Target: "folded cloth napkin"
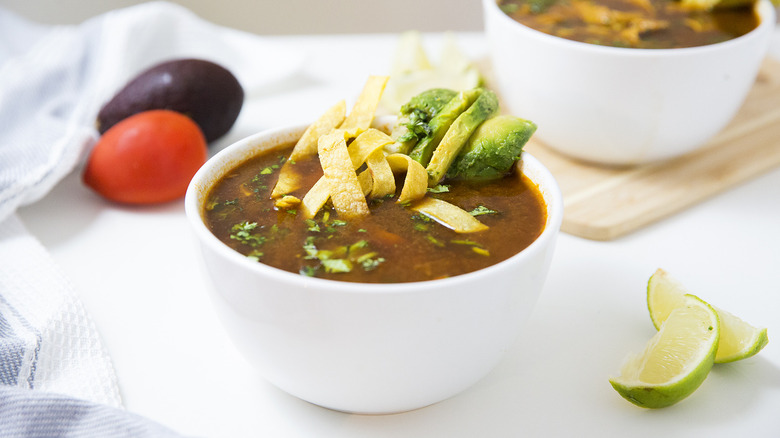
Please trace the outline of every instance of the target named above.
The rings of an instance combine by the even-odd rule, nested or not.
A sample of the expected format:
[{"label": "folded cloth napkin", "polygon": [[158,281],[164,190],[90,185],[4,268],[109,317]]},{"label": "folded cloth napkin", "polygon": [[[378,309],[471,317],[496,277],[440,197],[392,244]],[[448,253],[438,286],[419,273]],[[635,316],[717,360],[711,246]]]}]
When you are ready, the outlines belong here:
[{"label": "folded cloth napkin", "polygon": [[171,432],[123,410],[117,377],[97,330],[74,289],[40,243],[28,232],[15,213],[17,208],[40,199],[79,165],[98,137],[93,124],[100,106],[130,79],[144,69],[163,60],[194,56],[220,63],[235,74],[247,93],[293,73],[301,64],[301,56],[276,48],[267,39],[208,23],[182,7],[162,2],[153,2],[105,13],[76,26],[43,26],[0,8],[0,437],[91,436],[173,436]]}]

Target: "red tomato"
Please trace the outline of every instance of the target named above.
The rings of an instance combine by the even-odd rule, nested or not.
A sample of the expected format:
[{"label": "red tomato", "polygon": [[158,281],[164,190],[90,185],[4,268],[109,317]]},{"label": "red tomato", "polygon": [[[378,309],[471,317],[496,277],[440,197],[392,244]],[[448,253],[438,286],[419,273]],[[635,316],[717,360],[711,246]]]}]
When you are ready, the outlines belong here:
[{"label": "red tomato", "polygon": [[150,110],[133,115],[123,120],[104,133],[91,152],[83,176],[84,183],[106,198],[120,203],[143,204],[162,203],[180,198],[184,195],[191,179],[207,158],[207,144],[199,127],[189,118],[177,112],[166,110]]}]

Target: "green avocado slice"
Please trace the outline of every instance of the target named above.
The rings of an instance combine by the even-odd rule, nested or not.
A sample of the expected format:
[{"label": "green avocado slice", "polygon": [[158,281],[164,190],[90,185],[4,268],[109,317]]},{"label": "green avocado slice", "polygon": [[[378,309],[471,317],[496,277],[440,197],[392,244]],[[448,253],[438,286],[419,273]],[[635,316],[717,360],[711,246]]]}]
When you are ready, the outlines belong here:
[{"label": "green avocado slice", "polygon": [[455,91],[442,88],[433,88],[425,91],[413,97],[401,107],[399,119],[391,135],[395,142],[391,147],[391,152],[409,153],[419,140],[431,134],[430,122],[452,98],[459,94]]},{"label": "green avocado slice", "polygon": [[483,122],[491,117],[498,111],[499,103],[495,93],[487,89],[478,89],[480,93],[476,100],[454,120],[439,144],[435,149],[426,169],[428,173],[428,186],[433,187],[444,177],[452,163],[458,155],[473,133]]},{"label": "green avocado slice", "polygon": [[471,89],[473,90],[461,91],[446,104],[437,115],[432,118],[429,124],[431,130],[430,134],[421,139],[409,153],[410,157],[424,166],[427,166],[435,150],[444,137],[446,133],[455,120],[475,102],[482,93],[483,89]]},{"label": "green avocado slice", "polygon": [[474,180],[487,180],[500,178],[510,171],[512,166],[519,158],[524,146],[537,129],[537,125],[531,121],[508,115],[499,115],[484,122],[476,129],[454,161],[447,172],[447,177]]}]

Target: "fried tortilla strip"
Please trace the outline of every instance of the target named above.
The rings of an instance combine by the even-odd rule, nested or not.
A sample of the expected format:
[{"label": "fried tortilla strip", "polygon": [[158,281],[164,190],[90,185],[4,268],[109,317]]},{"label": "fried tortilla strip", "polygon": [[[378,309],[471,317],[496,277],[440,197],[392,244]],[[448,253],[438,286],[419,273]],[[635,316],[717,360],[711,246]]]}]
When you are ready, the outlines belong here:
[{"label": "fried tortilla strip", "polygon": [[275,207],[281,210],[284,210],[297,207],[301,202],[301,200],[294,196],[289,195],[285,195],[275,201]]},{"label": "fried tortilla strip", "polygon": [[334,207],[339,214],[347,218],[364,216],[370,213],[367,203],[351,161],[344,137],[341,133],[335,132],[320,137],[318,144],[319,157],[326,183],[330,192],[330,197]]},{"label": "fried tortilla strip", "polygon": [[375,198],[382,197],[395,192],[395,181],[393,173],[385,159],[384,148],[387,144],[391,144],[393,140],[390,136],[381,131],[371,128],[358,136],[348,147],[349,154],[354,168],[358,170],[365,162],[368,173],[362,172],[359,176],[365,194]]},{"label": "fried tortilla strip", "polygon": [[393,143],[393,139],[383,132],[376,129],[371,128],[360,134],[349,146],[348,149],[354,169],[357,169],[366,161],[368,157],[378,149],[383,147],[388,144]]},{"label": "fried tortilla strip", "polygon": [[345,121],[346,103],[342,100],[327,110],[319,119],[309,126],[295,146],[289,159],[294,160],[314,155],[318,153],[318,141],[321,136],[329,133]]},{"label": "fried tortilla strip", "polygon": [[439,199],[426,197],[421,200],[413,204],[410,208],[423,214],[452,229],[458,233],[470,233],[482,231],[489,228],[480,222],[470,214],[464,210],[454,205]]},{"label": "fried tortilla strip", "polygon": [[294,147],[289,158],[285,162],[280,170],[280,174],[271,196],[277,198],[288,194],[300,187],[299,182],[300,178],[299,174],[294,171],[294,165],[295,161],[317,154],[318,140],[320,136],[328,133],[341,124],[345,118],[346,108],[346,103],[342,100],[327,110],[323,115],[307,128]]},{"label": "fried tortilla strip", "polygon": [[370,171],[367,169],[358,174],[358,180],[365,197],[369,195],[373,187],[373,178]]},{"label": "fried tortilla strip", "polygon": [[347,117],[339,128],[349,132],[354,138],[358,135],[369,128],[372,122],[377,107],[389,78],[389,76],[375,76],[371,75],[367,80],[361,93],[352,109]]},{"label": "fried tortilla strip", "polygon": [[418,162],[404,154],[397,153],[386,156],[386,160],[393,172],[398,173],[406,172],[403,188],[397,202],[401,203],[413,201],[420,199],[427,193],[427,173],[424,167]]},{"label": "fried tortilla strip", "polygon": [[317,213],[326,203],[330,196],[329,186],[327,180],[322,176],[306,194],[302,200],[300,208],[305,219],[312,219]]},{"label": "fried tortilla strip", "polygon": [[395,179],[393,172],[386,159],[383,149],[379,148],[372,153],[366,160],[367,167],[372,177],[372,188],[370,194],[371,198],[380,198],[385,196],[394,194],[396,190]]}]

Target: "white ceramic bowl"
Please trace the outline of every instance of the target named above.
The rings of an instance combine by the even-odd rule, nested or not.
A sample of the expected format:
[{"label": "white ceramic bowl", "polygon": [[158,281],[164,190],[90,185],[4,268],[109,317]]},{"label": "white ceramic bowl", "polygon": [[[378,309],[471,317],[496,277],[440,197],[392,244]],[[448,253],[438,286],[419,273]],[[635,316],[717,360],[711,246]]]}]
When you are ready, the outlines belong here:
[{"label": "white ceramic bowl", "polygon": [[775,22],[775,11],[769,0],[759,0],[757,7],[761,22],[757,29],[741,37],[714,45],[676,49],[639,49],[607,47],[572,41],[543,33],[519,24],[501,11],[493,0],[483,0],[485,27],[498,90],[511,112],[534,121],[539,127],[536,136],[549,146],[572,157],[594,162],[621,165],[641,164],[678,156],[699,148],[726,126],[739,109],[754,81],[761,63],[767,52]]},{"label": "white ceramic bowl", "polygon": [[360,284],[304,277],[251,261],[222,243],[205,226],[202,217],[202,207],[209,189],[228,170],[259,151],[298,139],[306,126],[294,126],[262,132],[237,142],[215,155],[194,176],[185,199],[186,213],[202,253],[205,276],[210,284],[214,308],[237,347],[268,381],[285,391],[309,402],[336,410],[359,413],[391,413],[411,410],[435,403],[454,395],[478,381],[492,369],[511,345],[530,314],[543,285],[562,218],[562,197],[554,177],[532,156],[523,153],[522,169],[540,188],[547,206],[547,221],[543,232],[534,243],[512,258],[483,270],[442,280],[397,284]]}]

